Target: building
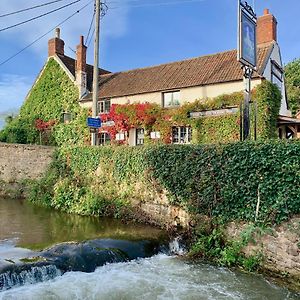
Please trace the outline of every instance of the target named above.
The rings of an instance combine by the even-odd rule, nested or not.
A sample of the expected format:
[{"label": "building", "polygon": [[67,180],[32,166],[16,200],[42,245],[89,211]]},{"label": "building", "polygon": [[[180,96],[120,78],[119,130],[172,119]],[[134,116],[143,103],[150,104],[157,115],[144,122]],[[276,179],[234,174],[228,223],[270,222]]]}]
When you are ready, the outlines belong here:
[{"label": "building", "polygon": [[[244,90],[242,69],[237,59],[236,49],[225,52],[188,59],[181,61],[127,71],[113,73],[106,70],[100,69],[100,86],[98,98],[98,113],[108,112],[112,104],[143,103],[156,103],[166,108],[179,106],[184,102],[191,102],[197,99],[203,99]],[[253,76],[252,87],[256,86],[264,80],[268,80],[276,84],[280,89],[282,97],[280,116],[293,120],[288,109],[282,60],[279,46],[277,42],[277,19],[266,9],[263,16],[258,18],[257,36],[258,50],[257,48],[258,67]],[[76,52],[76,59],[66,56],[64,52],[64,42],[60,37],[60,31],[57,29],[55,38],[50,39],[48,45],[48,60],[54,58],[77,87],[79,92],[78,99],[81,106],[86,107],[92,107],[92,83],[93,71],[92,66],[86,63],[86,47],[82,36]],[[139,132],[133,130],[129,133],[131,145],[135,146]],[[280,122],[281,130],[281,135],[286,134],[283,128],[287,125]]]}]

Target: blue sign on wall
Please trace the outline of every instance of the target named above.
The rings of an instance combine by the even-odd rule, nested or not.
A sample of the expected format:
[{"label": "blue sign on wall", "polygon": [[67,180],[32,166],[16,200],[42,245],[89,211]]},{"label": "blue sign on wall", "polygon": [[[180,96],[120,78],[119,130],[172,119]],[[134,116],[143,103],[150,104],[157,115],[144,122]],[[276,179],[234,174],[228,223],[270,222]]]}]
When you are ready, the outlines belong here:
[{"label": "blue sign on wall", "polygon": [[96,118],[88,117],[87,120],[87,126],[89,127],[96,128],[100,128],[101,126],[101,120],[100,118]]}]

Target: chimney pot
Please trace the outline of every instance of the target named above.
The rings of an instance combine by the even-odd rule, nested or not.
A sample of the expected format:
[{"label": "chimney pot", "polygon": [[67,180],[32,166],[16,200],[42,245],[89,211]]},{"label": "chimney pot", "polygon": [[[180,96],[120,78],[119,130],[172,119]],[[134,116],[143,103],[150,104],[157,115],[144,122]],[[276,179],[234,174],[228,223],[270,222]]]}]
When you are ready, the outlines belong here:
[{"label": "chimney pot", "polygon": [[84,36],[80,36],[80,45],[84,45]]},{"label": "chimney pot", "polygon": [[60,39],[60,28],[56,28],[55,31],[55,37],[59,39]]},{"label": "chimney pot", "polygon": [[264,15],[266,15],[270,14],[270,13],[269,9],[265,8],[267,9],[264,9]]}]

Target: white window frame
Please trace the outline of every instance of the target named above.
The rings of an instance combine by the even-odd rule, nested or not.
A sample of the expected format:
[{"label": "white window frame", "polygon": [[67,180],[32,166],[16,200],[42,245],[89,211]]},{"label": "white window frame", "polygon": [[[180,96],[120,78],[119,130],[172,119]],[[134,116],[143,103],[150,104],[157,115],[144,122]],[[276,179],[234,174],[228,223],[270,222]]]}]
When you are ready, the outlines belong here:
[{"label": "white window frame", "polygon": [[[98,140],[98,144],[101,145],[106,145],[111,142],[111,139],[108,132],[100,132],[99,135]],[[104,136],[104,138],[101,138],[101,136]]]},{"label": "white window frame", "polygon": [[[180,90],[173,90],[175,91],[171,91],[163,92],[162,95],[162,106],[165,108],[169,108],[176,107],[180,106]],[[166,105],[166,95],[171,95],[171,105]],[[177,93],[179,94],[178,99],[174,99],[174,94]],[[173,103],[176,101],[178,101],[178,103]]]},{"label": "white window frame", "polygon": [[[190,144],[192,139],[192,128],[188,126],[173,126],[172,129],[172,143],[175,144]],[[178,129],[177,138],[174,138],[174,131]],[[184,135],[184,131],[185,129],[186,133]]]},{"label": "white window frame", "polygon": [[[145,135],[145,130],[142,128],[136,128],[135,133],[135,144],[136,146],[140,146],[144,145]],[[142,139],[141,137],[142,135]]]},{"label": "white window frame", "polygon": [[111,104],[111,99],[106,99],[104,100],[99,100],[97,103],[97,110],[98,114],[108,113],[110,112]]}]

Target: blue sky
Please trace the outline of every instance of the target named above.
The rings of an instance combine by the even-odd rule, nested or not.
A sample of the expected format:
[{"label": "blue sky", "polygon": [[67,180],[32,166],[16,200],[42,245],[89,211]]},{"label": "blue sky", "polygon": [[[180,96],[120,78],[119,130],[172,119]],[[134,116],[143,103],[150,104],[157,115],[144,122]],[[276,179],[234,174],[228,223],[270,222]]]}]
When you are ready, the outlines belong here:
[{"label": "blue sky", "polygon": [[[236,48],[237,14],[237,0],[107,0],[109,9],[101,24],[100,64],[103,68],[113,71],[118,71],[153,65],[227,50]],[[4,112],[16,111],[21,105],[34,80],[37,76],[47,58],[47,41],[54,35],[51,33],[8,63],[0,66],[0,115]],[[280,45],[284,64],[300,56],[299,19],[300,4],[299,0],[284,1],[280,0],[249,0],[249,4],[254,4],[257,14],[262,15],[264,8],[269,8],[278,20],[278,41]],[[49,30],[79,8],[86,4],[90,0],[81,0],[78,4],[46,17],[0,33],[0,63],[30,43],[35,39]],[[61,26],[61,35],[66,43],[66,55],[75,56],[71,49],[75,49],[81,35],[86,35],[89,27],[93,9],[92,4],[82,12]],[[36,10],[0,19],[0,28],[12,25],[65,4],[72,2],[71,0],[64,1]],[[47,2],[51,0],[1,0],[0,15],[6,13]],[[93,63],[93,50],[91,46],[88,50],[88,62]]]}]

